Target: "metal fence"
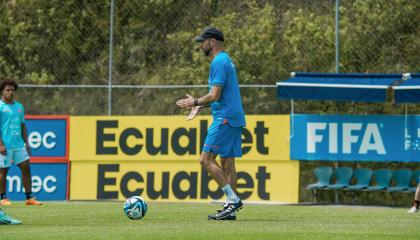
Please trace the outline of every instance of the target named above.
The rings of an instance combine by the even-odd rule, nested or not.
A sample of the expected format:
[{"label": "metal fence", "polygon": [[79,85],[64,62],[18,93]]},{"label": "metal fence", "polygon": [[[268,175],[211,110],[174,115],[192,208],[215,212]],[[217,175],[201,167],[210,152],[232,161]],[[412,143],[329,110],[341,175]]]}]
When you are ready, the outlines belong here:
[{"label": "metal fence", "polygon": [[0,74],[17,78],[22,87],[18,93],[18,99],[24,103],[28,114],[118,115],[167,114],[181,114],[173,103],[187,93],[198,95],[206,92],[207,75],[209,62],[200,52],[193,39],[206,26],[212,25],[223,29],[226,39],[225,46],[237,66],[246,113],[264,114],[289,112],[289,104],[277,102],[274,86],[275,82],[287,78],[292,71],[322,72],[377,72],[386,73],[419,72],[419,1],[407,0],[351,0],[347,1],[329,0],[322,1],[302,0],[250,0],[246,1],[204,0],[151,0],[133,1],[127,0],[75,1],[10,0],[0,2]]}]

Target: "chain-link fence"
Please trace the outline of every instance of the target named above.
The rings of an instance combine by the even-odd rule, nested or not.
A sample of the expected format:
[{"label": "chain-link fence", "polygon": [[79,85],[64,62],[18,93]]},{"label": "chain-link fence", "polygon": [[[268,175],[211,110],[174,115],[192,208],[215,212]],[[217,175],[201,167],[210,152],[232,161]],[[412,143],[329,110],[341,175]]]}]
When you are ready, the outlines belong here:
[{"label": "chain-link fence", "polygon": [[[336,72],[337,53],[340,72],[377,72],[386,73],[419,72],[419,0],[357,0],[341,1],[339,7],[339,52],[336,52],[336,0],[317,1],[307,0],[255,0],[239,1],[211,0],[144,0],[140,1],[102,0],[94,1],[72,0],[65,1],[55,0],[4,0],[0,4],[0,74],[15,77],[22,86],[17,96],[26,106],[28,114],[108,115],[109,88],[112,83],[112,114],[118,115],[181,114],[173,103],[188,92],[197,96],[206,92],[206,87],[188,87],[207,84],[209,60],[202,55],[193,39],[206,26],[213,25],[225,32],[225,47],[236,63],[240,84],[258,86],[241,88],[246,112],[253,114],[289,113],[289,103],[277,101],[274,86],[275,82],[287,78],[292,71],[320,72]],[[295,109],[308,109],[304,103]],[[332,110],[340,107],[330,104]],[[316,110],[326,107],[321,104]]]}]

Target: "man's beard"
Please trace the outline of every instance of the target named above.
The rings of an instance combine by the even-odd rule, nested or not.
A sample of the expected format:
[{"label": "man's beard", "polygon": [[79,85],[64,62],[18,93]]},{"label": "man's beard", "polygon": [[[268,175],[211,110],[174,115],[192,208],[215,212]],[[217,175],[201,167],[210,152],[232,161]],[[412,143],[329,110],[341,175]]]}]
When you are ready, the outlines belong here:
[{"label": "man's beard", "polygon": [[209,49],[204,49],[203,52],[204,55],[208,57],[210,55],[211,49],[212,48],[207,48]]}]

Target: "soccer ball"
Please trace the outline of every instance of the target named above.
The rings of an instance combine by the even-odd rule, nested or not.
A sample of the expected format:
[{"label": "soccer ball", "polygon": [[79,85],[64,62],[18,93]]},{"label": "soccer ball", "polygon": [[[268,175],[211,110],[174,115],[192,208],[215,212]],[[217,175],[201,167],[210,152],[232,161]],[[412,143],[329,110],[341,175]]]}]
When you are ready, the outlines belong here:
[{"label": "soccer ball", "polygon": [[147,203],[144,200],[144,199],[138,196],[134,196],[129,198],[125,201],[123,209],[126,216],[131,219],[133,220],[137,220],[142,219],[145,215],[148,209]]}]

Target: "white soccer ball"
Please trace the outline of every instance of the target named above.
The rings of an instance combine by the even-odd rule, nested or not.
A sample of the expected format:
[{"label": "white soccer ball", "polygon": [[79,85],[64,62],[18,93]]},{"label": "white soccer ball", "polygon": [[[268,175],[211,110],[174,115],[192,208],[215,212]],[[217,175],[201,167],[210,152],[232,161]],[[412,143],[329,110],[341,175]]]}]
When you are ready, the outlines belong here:
[{"label": "white soccer ball", "polygon": [[144,199],[138,196],[134,196],[129,198],[125,201],[124,206],[125,207],[123,207],[125,215],[129,218],[133,220],[137,220],[142,219],[145,215],[148,209],[147,203],[144,200]]}]

